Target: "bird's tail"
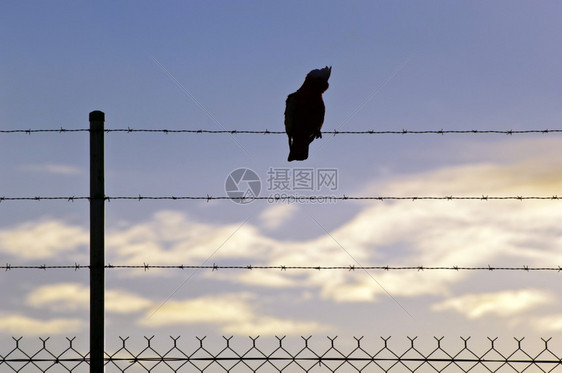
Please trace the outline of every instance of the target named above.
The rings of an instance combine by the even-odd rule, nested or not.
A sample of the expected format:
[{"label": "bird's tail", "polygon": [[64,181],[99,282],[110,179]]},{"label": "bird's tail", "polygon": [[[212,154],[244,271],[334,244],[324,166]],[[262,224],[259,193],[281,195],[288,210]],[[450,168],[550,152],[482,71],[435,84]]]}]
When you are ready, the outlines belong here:
[{"label": "bird's tail", "polygon": [[301,161],[308,159],[309,146],[310,142],[308,139],[300,137],[293,137],[290,147],[290,152],[288,158],[289,163],[294,160]]}]

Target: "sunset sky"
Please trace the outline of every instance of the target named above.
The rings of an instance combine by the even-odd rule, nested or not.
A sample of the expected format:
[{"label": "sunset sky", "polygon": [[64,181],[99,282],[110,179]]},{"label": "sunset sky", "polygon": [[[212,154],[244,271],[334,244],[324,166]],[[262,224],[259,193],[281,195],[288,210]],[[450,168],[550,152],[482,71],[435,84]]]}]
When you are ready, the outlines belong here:
[{"label": "sunset sky", "polygon": [[[555,1],[507,1],[304,1],[121,1],[72,2],[4,1],[0,7],[0,129],[87,129],[89,111],[105,111],[107,128],[283,131],[285,97],[299,88],[309,70],[332,65],[330,87],[324,95],[326,113],[324,131],[523,130],[562,129],[562,3]],[[446,336],[556,338],[562,331],[562,273],[539,271],[359,270],[360,266],[558,267],[562,262],[562,200],[459,200],[340,200],[327,203],[277,203],[261,199],[244,205],[226,200],[112,200],[106,204],[106,262],[117,265],[357,266],[356,270],[179,270],[107,269],[106,318],[108,342],[120,336],[167,335],[303,336]],[[306,196],[562,196],[562,133],[484,134],[327,135],[311,144],[308,161],[287,163],[288,148],[285,134],[106,133],[106,195],[111,196],[225,196],[227,175],[239,168],[253,169],[261,181],[260,197],[276,194],[271,174],[333,170],[338,185],[300,189],[290,183],[287,194]],[[11,336],[75,336],[88,340],[88,270],[13,270],[0,272],[0,346],[12,344]],[[0,133],[0,197],[87,196],[89,192],[89,141],[87,132]],[[89,239],[88,201],[4,201],[0,203],[0,265],[88,265]]]}]

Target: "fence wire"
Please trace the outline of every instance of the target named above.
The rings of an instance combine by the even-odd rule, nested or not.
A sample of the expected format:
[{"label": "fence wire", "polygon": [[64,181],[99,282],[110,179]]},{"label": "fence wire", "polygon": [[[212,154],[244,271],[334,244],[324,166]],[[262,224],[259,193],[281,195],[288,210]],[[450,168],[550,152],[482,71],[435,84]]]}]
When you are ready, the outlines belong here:
[{"label": "fence wire", "polygon": [[[315,195],[311,196],[291,195],[251,196],[213,196],[209,195],[203,196],[146,196],[139,195],[135,196],[105,196],[103,200],[110,202],[113,200],[134,200],[138,201],[149,200],[201,200],[205,201],[222,200],[228,200],[248,202],[255,200],[259,200],[271,202],[277,202],[290,203],[307,201],[312,202],[345,201],[361,200],[382,201],[416,201],[439,200],[449,201],[458,200],[503,201],[507,200],[516,201],[543,200],[561,200],[562,198],[557,195],[547,196],[491,196],[487,195],[477,196],[455,196],[451,195],[441,196],[377,196]],[[1,196],[0,202],[17,201],[45,201],[60,200],[69,202],[73,202],[79,200],[89,200],[93,198],[82,196],[57,196],[11,197]]]},{"label": "fence wire", "polygon": [[[164,265],[153,265],[144,263],[141,265],[119,265],[107,264],[103,268],[111,270],[122,269],[141,269],[145,271],[152,269],[181,270],[196,270],[203,269],[215,271],[222,270],[246,270],[309,271],[341,270],[345,271],[366,270],[389,271],[434,271],[438,270],[451,271],[513,271],[532,272],[539,271],[562,272],[562,266],[490,266],[423,266],[402,266],[376,265],[370,266],[348,265],[335,265],[331,266],[321,265],[314,266],[268,265],[186,265],[182,264]],[[5,271],[34,269],[35,270],[51,270],[70,269],[76,271],[86,269],[90,269],[90,265],[81,265],[76,263],[72,265],[14,265],[7,263],[4,265],[0,265],[0,269]]]},{"label": "fence wire", "polygon": [[[436,338],[428,343],[413,337],[395,345],[389,336],[369,343],[362,336],[343,343],[336,337],[327,337],[318,343],[309,336],[298,339],[252,337],[243,340],[225,336],[219,343],[210,342],[204,337],[197,337],[186,344],[179,336],[169,338],[166,343],[157,344],[153,337],[147,337],[140,343],[121,337],[117,347],[105,351],[106,372],[350,372],[513,372],[562,372],[562,352],[555,353],[549,345],[552,339],[543,339],[533,347],[524,344],[524,338],[514,340],[509,348],[492,337],[473,347],[471,338],[461,338],[452,344],[442,338]],[[66,338],[66,342],[56,344],[48,338],[39,338],[39,345],[30,346],[25,344],[22,338],[13,338],[10,348],[0,342],[0,372],[85,372],[89,370],[90,353],[76,347],[75,338]],[[372,270],[389,271],[393,270],[428,271],[438,270],[459,271],[562,271],[560,266],[533,267],[524,265],[516,267],[494,266],[477,267],[455,266],[359,266],[352,265],[334,266],[195,265],[143,265],[104,265],[106,269],[132,269],[148,271],[152,269],[197,270],[275,270],[279,271],[300,270]],[[105,196],[104,201],[119,200],[265,200],[269,202],[371,200],[377,201],[470,200],[488,201],[493,200],[559,200],[558,196],[367,196],[273,196],[258,197],[202,196]],[[402,130],[392,131],[324,131],[322,135],[393,135],[500,134],[505,135],[562,133],[562,129],[500,130]],[[285,135],[285,131],[251,130],[156,129],[128,128],[104,129],[105,133],[217,134],[244,135]],[[78,270],[91,268],[87,265],[13,265],[8,263],[0,267],[4,271],[23,269],[47,270],[64,269]],[[32,197],[0,197],[0,202],[20,201],[65,200],[69,202],[91,199],[83,196],[36,196]],[[90,129],[22,129],[0,130],[0,134],[67,133],[90,132]]]},{"label": "fence wire", "polygon": [[[116,347],[105,351],[105,372],[336,372],[558,372],[562,370],[562,360],[549,345],[552,339],[543,339],[532,347],[515,337],[510,343],[500,343],[497,338],[488,338],[474,347],[470,337],[452,341],[436,337],[429,341],[422,341],[415,337],[396,343],[388,336],[372,341],[359,336],[349,340],[327,337],[320,340],[309,337],[294,338],[278,337],[270,338],[256,337],[242,338],[224,337],[218,341],[210,341],[203,337],[188,340],[170,336],[165,343],[157,343],[153,336],[139,341],[120,337]],[[25,347],[22,338],[13,338],[13,345],[0,353],[0,367],[1,371],[26,372],[45,372],[49,371],[84,372],[89,368],[89,353],[78,349],[74,346],[75,338],[67,338],[65,343],[56,345],[47,338],[39,338],[39,345]]]},{"label": "fence wire", "polygon": [[[322,135],[395,135],[418,134],[435,134],[439,135],[452,134],[502,134],[506,135],[529,134],[549,134],[562,133],[562,129],[538,129],[510,130],[477,130],[473,129],[461,130],[412,130],[403,129],[399,130],[383,130],[345,131],[331,130],[333,131],[322,131]],[[178,133],[193,134],[249,134],[272,135],[285,135],[286,131],[254,130],[218,130],[196,129],[138,129],[127,127],[129,128],[104,129],[104,133],[151,133],[174,134]],[[61,128],[55,129],[16,129],[0,130],[0,133],[7,134],[22,133],[26,134],[39,133],[62,133],[89,132],[89,128],[71,129]]]}]

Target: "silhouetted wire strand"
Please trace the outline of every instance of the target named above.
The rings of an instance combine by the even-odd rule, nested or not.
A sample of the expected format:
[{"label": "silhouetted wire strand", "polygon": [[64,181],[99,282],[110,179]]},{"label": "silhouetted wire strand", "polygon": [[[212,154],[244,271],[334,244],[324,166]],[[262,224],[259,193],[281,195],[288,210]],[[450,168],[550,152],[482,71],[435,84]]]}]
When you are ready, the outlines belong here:
[{"label": "silhouetted wire strand", "polygon": [[27,134],[36,133],[60,133],[83,132],[89,132],[90,130],[86,128],[76,129],[67,129],[60,127],[62,128],[56,129],[18,129],[0,130],[0,133],[8,134],[15,133],[23,133]]},{"label": "silhouetted wire strand", "polygon": [[[107,264],[103,267],[110,270],[121,269],[140,269],[147,271],[151,269],[182,270],[191,270],[208,269],[213,271],[224,270],[266,270],[287,271],[291,270],[306,271],[342,270],[345,271],[366,270],[389,271],[434,271],[438,270],[451,271],[522,271],[526,272],[537,271],[541,271],[562,272],[562,266],[548,266],[536,267],[524,265],[522,266],[472,266],[409,266],[369,265],[365,266],[351,265],[342,265],[324,266],[318,265],[314,266],[266,265],[186,265],[182,264],[170,265],[153,265],[144,263],[141,265],[119,265]],[[90,265],[81,265],[76,263],[72,265],[13,265],[8,263],[0,266],[0,270],[8,271],[22,269],[48,270],[69,269],[76,270],[89,269]]]},{"label": "silhouetted wire strand", "polygon": [[[533,200],[560,200],[562,198],[557,195],[547,196],[491,196],[487,195],[477,196],[455,196],[451,195],[441,196],[373,196],[321,195],[311,196],[289,195],[278,195],[274,194],[269,196],[246,197],[214,196],[209,195],[203,196],[110,196],[104,197],[105,201],[109,202],[113,200],[134,200],[138,201],[149,200],[203,200],[207,201],[216,200],[240,200],[242,201],[263,200],[270,202],[297,202],[308,201],[313,202],[359,200],[392,201],[405,201],[444,200],[450,201],[455,200],[479,200],[483,201],[496,200],[512,200],[516,201]],[[0,202],[11,201],[27,201],[60,200],[70,202],[77,200],[90,200],[90,197],[82,196],[50,196],[18,197],[11,197],[1,196]]]},{"label": "silhouetted wire strand", "polygon": [[[403,129],[399,130],[374,130],[352,131],[342,131],[334,130],[322,131],[322,135],[394,135],[417,134],[436,134],[440,135],[449,134],[503,134],[507,135],[522,134],[541,134],[562,133],[562,129],[535,129],[513,130],[478,130],[474,129],[466,130],[414,130]],[[104,129],[105,133],[154,133],[173,134],[177,133],[194,134],[249,134],[272,135],[284,135],[286,131],[254,130],[218,130],[196,129],[166,129],[162,128],[156,129],[139,129],[127,127],[129,128]],[[57,129],[16,129],[0,130],[2,134],[21,133],[27,134],[38,133],[59,133],[90,132],[88,128],[72,129],[59,128]]]}]

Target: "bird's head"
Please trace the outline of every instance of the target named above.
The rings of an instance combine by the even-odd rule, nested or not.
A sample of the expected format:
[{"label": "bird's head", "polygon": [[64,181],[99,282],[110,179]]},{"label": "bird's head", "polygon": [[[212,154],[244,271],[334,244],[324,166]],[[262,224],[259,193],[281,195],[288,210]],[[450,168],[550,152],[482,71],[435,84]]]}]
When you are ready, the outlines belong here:
[{"label": "bird's head", "polygon": [[326,81],[329,79],[331,72],[331,66],[329,67],[327,66],[321,69],[316,69],[311,71],[307,74],[307,78],[316,79],[321,79]]},{"label": "bird's head", "polygon": [[316,69],[309,72],[306,77],[305,82],[309,81],[310,85],[319,89],[321,93],[325,92],[329,86],[328,80],[331,74],[331,67],[327,66],[321,69]]}]

